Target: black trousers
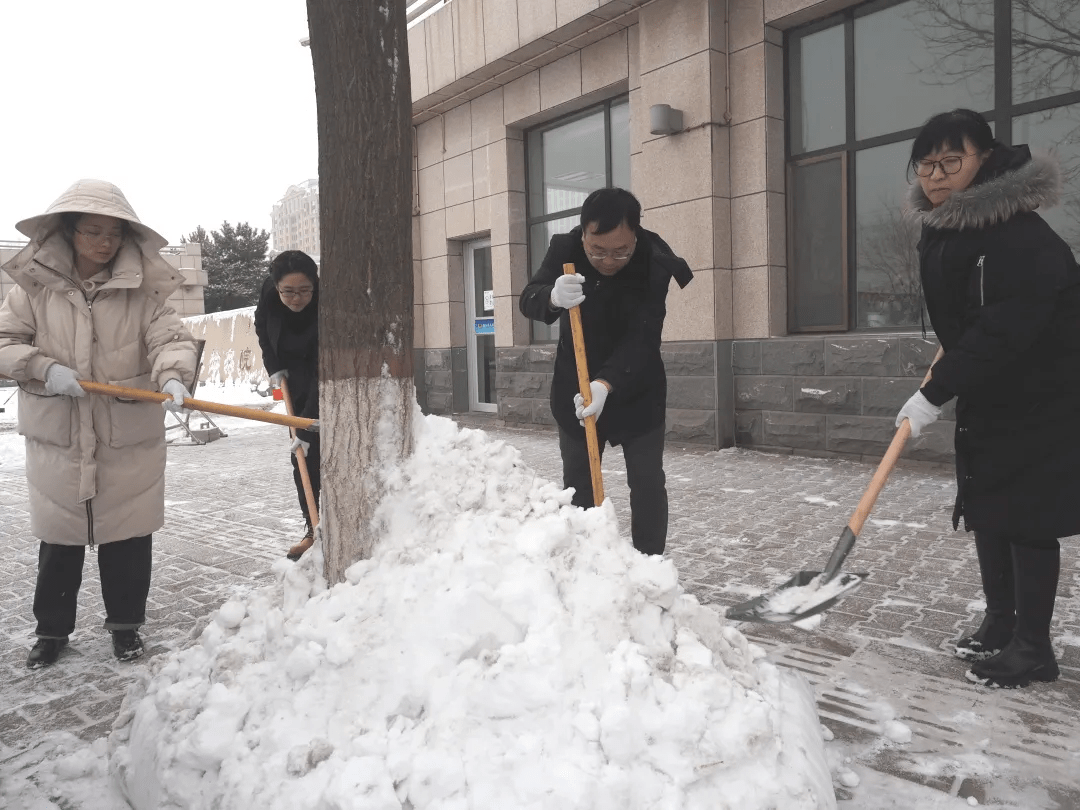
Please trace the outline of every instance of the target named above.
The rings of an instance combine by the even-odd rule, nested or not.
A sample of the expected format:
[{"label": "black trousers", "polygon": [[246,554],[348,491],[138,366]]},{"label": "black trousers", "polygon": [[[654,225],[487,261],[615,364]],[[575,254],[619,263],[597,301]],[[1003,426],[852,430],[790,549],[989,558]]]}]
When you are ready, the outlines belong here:
[{"label": "black trousers", "polygon": [[[640,552],[648,554],[662,554],[665,548],[668,523],[668,501],[663,463],[665,427],[662,425],[652,431],[621,443],[627,471],[627,482],[630,490],[631,532],[634,547]],[[563,487],[575,489],[572,505],[587,507],[593,506],[592,484],[586,440],[560,429],[559,433],[563,470]],[[605,445],[600,445],[601,458]]]},{"label": "black trousers", "polygon": [[[106,611],[105,630],[138,629],[145,621],[145,611],[150,582],[152,558],[152,534],[96,546],[102,593]],[[39,563],[33,610],[37,623],[36,636],[44,638],[67,638],[75,629],[78,593],[80,588],[86,547],[54,544],[42,541],[39,548]]]},{"label": "black trousers", "polygon": [[[306,453],[306,464],[316,505],[319,503],[321,482],[320,473],[320,439],[318,433],[306,433],[310,437],[310,446]],[[300,472],[298,460],[295,453],[290,454],[293,470],[294,480],[302,513],[309,529],[313,527]]]},{"label": "black trousers", "polygon": [[997,546],[1007,547],[1011,545],[1025,548],[1048,549],[1056,550],[1060,549],[1059,539],[1051,536],[1004,533],[993,531],[984,531],[978,530],[974,533],[983,542]]}]

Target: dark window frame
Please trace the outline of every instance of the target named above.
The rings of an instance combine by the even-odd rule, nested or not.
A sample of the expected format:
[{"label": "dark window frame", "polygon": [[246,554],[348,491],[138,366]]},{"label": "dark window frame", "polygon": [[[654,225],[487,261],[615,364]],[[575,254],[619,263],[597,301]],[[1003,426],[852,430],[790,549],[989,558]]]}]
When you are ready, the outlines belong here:
[{"label": "dark window frame", "polygon": [[[604,157],[605,187],[612,187],[613,177],[611,107],[630,103],[629,93],[623,93],[569,114],[523,131],[522,135],[525,152],[526,247],[528,278],[533,278],[534,264],[542,258],[534,256],[531,234],[533,226],[581,214],[579,207],[537,215],[532,214],[532,199],[533,155],[529,144],[532,136],[556,129],[580,119],[593,115],[602,110],[604,114]],[[535,327],[530,332],[530,345],[555,344],[558,338],[540,339],[535,336]],[[539,162],[538,176],[544,177],[542,150],[536,158]]]},{"label": "dark window frame", "polygon": [[[846,155],[846,198],[843,202],[845,243],[844,274],[848,324],[842,331],[863,333],[909,331],[918,332],[919,326],[858,327],[849,325],[857,322],[857,281],[856,178],[857,166],[856,153],[868,149],[914,139],[921,129],[921,124],[911,128],[859,140],[855,134],[855,73],[854,28],[856,19],[902,4],[909,0],[873,0],[784,32],[785,165],[789,177],[792,167],[817,158],[833,157],[841,153]],[[832,146],[791,154],[792,98],[790,55],[793,41],[836,25],[843,25],[846,92],[845,106],[846,128],[844,142]],[[995,137],[1006,145],[1013,145],[1013,122],[1015,117],[1080,103],[1080,89],[1035,100],[1017,103],[1012,100],[1012,0],[992,0],[994,15],[993,75],[994,85],[994,109],[979,110],[994,127]],[[827,331],[819,327],[800,327],[794,323],[791,297],[789,293],[788,333],[797,334]],[[789,250],[788,264],[789,290],[794,286],[792,276],[794,267]],[[793,204],[789,196],[787,220],[789,231],[794,217]]]}]

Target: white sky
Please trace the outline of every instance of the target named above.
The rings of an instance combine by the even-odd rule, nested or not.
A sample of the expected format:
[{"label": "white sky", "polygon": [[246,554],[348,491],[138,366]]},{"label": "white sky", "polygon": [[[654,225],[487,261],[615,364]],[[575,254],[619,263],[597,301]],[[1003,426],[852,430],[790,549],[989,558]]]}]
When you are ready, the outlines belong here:
[{"label": "white sky", "polygon": [[298,43],[308,35],[305,0],[114,0],[100,5],[72,0],[5,1],[0,3],[0,89],[4,102],[0,176],[0,239],[25,239],[14,229],[17,221],[40,213],[78,178],[110,180],[122,189],[141,220],[175,244],[200,225],[212,231],[224,221],[245,222],[270,231],[270,210],[291,185],[317,176],[316,108],[310,51]]}]

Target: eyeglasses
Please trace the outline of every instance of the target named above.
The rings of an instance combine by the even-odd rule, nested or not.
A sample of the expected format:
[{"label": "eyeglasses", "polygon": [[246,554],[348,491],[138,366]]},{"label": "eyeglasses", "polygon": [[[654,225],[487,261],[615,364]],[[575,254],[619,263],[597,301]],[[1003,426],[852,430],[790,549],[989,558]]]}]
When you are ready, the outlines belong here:
[{"label": "eyeglasses", "polygon": [[949,156],[937,161],[929,160],[925,160],[913,161],[913,168],[917,176],[922,177],[928,177],[933,175],[936,166],[940,166],[942,171],[946,175],[953,175],[961,170],[964,158],[975,156],[975,152],[961,156]]},{"label": "eyeglasses", "polygon": [[298,289],[284,288],[278,288],[277,291],[282,298],[303,298],[310,297],[313,293],[313,288],[309,287]]},{"label": "eyeglasses", "polygon": [[595,261],[602,262],[607,260],[620,261],[625,261],[631,258],[636,247],[636,238],[630,247],[619,253],[613,254],[609,254],[605,252],[593,253],[589,247],[585,247],[585,252],[588,258]]},{"label": "eyeglasses", "polygon": [[84,231],[77,229],[74,230],[85,237],[93,244],[118,243],[122,241],[123,237],[123,233],[112,233]]}]

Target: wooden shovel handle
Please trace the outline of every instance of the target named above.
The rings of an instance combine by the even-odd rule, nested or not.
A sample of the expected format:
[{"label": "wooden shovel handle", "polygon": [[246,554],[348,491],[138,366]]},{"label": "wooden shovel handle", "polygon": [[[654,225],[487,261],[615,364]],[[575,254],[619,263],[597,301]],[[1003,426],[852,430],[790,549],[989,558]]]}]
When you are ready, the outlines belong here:
[{"label": "wooden shovel handle", "polygon": [[[854,535],[859,534],[877,499],[903,450],[911,432],[911,426],[909,420],[905,418],[897,430],[868,487],[857,506],[848,524]],[[939,347],[938,351],[922,382],[924,386],[931,378],[933,365],[944,355],[943,349]]]},{"label": "wooden shovel handle", "polygon": [[[222,415],[238,417],[296,428],[311,429],[317,420],[273,413],[256,409],[224,404],[189,398],[185,398],[183,404],[185,408]],[[90,393],[143,401],[160,403],[172,398],[167,394],[146,390],[82,380],[78,382],[84,390]]]},{"label": "wooden shovel handle", "polygon": [[[579,387],[586,408],[592,401],[589,376],[579,306],[573,306],[569,311]],[[604,497],[601,464],[596,426],[596,416],[590,415],[584,419],[592,485],[594,506],[602,504]],[[572,275],[577,272],[574,263],[564,263],[563,268],[564,274]]]},{"label": "wooden shovel handle", "polygon": [[[296,447],[295,453],[311,521],[312,529],[318,526],[319,521],[317,504],[314,494],[306,461],[306,457],[302,447]],[[293,406],[286,379],[282,378],[279,385],[282,391],[284,401],[289,417],[294,415]],[[297,428],[290,426],[290,434],[295,438]]]}]

